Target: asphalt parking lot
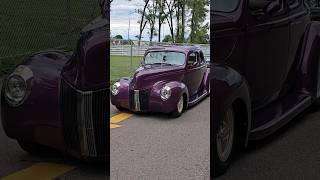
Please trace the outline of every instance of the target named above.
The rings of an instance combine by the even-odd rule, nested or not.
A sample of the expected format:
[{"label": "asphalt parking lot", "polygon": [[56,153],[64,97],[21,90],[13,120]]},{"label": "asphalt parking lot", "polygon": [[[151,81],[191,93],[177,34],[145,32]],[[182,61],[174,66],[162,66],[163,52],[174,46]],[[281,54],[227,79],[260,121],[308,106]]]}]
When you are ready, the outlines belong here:
[{"label": "asphalt parking lot", "polygon": [[111,128],[110,144],[111,170],[111,179],[172,179],[192,180],[197,179],[205,180],[209,179],[210,165],[210,146],[209,135],[210,129],[209,108],[210,100],[207,98],[194,107],[184,112],[182,116],[176,119],[164,114],[156,113],[133,115],[129,112],[121,112],[111,105]]},{"label": "asphalt parking lot", "polygon": [[258,179],[263,180],[277,179],[286,180],[297,180],[306,179],[304,180],[320,179],[320,142],[319,138],[320,132],[320,108],[311,107],[292,121],[286,126],[271,136],[259,142],[251,142],[248,149],[244,152],[237,154],[228,172],[221,177],[217,178],[217,180],[230,180],[237,179],[254,180]]},{"label": "asphalt parking lot", "polygon": [[[75,179],[79,180],[84,179],[95,179],[100,180],[109,179],[107,176],[107,167],[104,165],[100,165],[86,164],[68,156],[60,153],[52,151],[45,154],[32,156],[22,150],[18,145],[15,140],[9,139],[5,134],[0,124],[0,180],[9,180],[30,179],[34,180],[55,179],[59,180],[70,179]],[[0,89],[2,83],[0,78]]]}]

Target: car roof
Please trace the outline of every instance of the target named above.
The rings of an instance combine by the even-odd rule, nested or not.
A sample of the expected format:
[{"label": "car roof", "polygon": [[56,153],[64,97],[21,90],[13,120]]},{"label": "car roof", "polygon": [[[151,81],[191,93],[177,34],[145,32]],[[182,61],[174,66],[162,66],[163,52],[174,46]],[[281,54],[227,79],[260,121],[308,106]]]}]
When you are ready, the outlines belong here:
[{"label": "car roof", "polygon": [[180,45],[166,45],[164,46],[154,46],[147,49],[147,51],[175,51],[187,53],[191,51],[198,50],[200,50],[200,48],[195,46],[189,46],[191,45],[186,46]]}]

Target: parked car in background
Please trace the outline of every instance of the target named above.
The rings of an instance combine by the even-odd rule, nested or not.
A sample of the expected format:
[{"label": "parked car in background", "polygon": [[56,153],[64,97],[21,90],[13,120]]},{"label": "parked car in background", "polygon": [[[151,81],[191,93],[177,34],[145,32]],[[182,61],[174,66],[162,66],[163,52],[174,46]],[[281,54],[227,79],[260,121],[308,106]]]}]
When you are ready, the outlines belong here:
[{"label": "parked car in background", "polygon": [[212,156],[211,168],[214,176],[220,175],[226,171],[230,163],[235,150],[246,147],[249,140],[258,140],[271,134],[287,123],[304,110],[320,99],[320,83],[319,42],[320,23],[312,20],[310,8],[303,0],[285,0],[281,1],[265,0],[233,0],[228,3],[223,0],[215,0],[211,15],[213,20],[211,27],[213,38],[212,42],[213,54],[211,72],[212,105],[211,110],[213,119],[211,132]]},{"label": "parked car in background", "polygon": [[109,145],[109,118],[107,106],[108,99],[107,84],[107,77],[108,71],[107,64],[108,52],[107,50],[109,21],[106,16],[108,12],[105,11],[107,1],[101,1],[102,15],[98,17],[83,28],[76,49],[72,52],[66,52],[54,49],[36,53],[28,57],[20,64],[5,78],[1,94],[1,111],[3,128],[8,136],[17,140],[21,147],[25,150],[31,153],[37,153],[48,147],[56,149],[65,152],[82,159],[88,159],[107,161],[109,156],[108,143]]},{"label": "parked car in background", "polygon": [[199,48],[191,46],[160,46],[148,49],[144,56],[144,61],[142,66],[138,68],[132,78],[122,78],[118,81],[114,83],[111,89],[111,103],[119,109],[128,109],[135,112],[157,112],[170,113],[176,117],[180,116],[183,112],[183,110],[195,104],[204,98],[209,94],[208,76],[210,71],[207,67],[203,52]]}]

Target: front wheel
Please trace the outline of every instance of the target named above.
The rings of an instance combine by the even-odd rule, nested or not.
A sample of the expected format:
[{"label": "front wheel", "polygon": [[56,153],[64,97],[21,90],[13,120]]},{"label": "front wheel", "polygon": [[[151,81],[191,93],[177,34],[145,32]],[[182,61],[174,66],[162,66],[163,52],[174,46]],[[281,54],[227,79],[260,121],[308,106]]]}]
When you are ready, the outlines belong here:
[{"label": "front wheel", "polygon": [[173,117],[180,117],[183,112],[185,104],[184,106],[184,97],[185,96],[181,95],[178,101],[175,109],[173,113],[172,114]]},{"label": "front wheel", "polygon": [[229,166],[232,155],[232,154],[234,147],[234,133],[235,129],[234,122],[234,113],[232,108],[230,107],[226,112],[223,117],[219,124],[217,131],[217,132],[214,133],[213,141],[214,145],[213,152],[213,176],[216,177],[222,174],[226,171]]}]

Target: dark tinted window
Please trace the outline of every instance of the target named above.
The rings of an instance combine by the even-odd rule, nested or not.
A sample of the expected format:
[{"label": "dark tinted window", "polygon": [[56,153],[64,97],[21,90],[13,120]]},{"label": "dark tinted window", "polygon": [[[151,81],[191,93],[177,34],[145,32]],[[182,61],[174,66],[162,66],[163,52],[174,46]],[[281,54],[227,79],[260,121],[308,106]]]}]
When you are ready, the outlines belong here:
[{"label": "dark tinted window", "polygon": [[235,10],[237,7],[239,3],[239,0],[214,0],[213,5],[214,12],[215,11],[226,12],[230,12]]}]

